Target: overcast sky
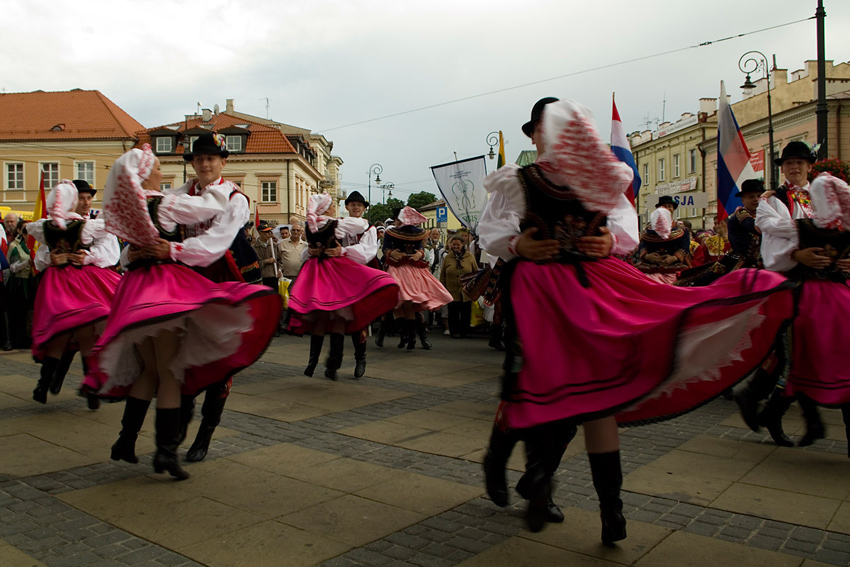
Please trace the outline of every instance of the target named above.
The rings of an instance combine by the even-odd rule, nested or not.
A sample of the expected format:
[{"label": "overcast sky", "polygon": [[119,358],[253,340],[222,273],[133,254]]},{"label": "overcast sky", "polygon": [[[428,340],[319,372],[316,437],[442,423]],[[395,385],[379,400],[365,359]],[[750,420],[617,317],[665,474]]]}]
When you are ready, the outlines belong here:
[{"label": "overcast sky", "polygon": [[[646,129],[647,121],[674,120],[683,112],[697,112],[700,97],[718,97],[721,78],[734,101],[740,100],[743,75],[736,68],[740,55],[754,48],[777,58],[778,67],[793,71],[817,56],[815,20],[723,41],[718,40],[814,16],[817,0],[718,0],[700,3],[677,0],[616,1],[534,0],[431,0],[425,1],[315,0],[296,2],[285,0],[77,0],[0,0],[0,87],[4,92],[57,91],[78,88],[99,90],[148,128],[177,120],[201,107],[225,106],[225,99],[232,98],[238,111],[266,117],[266,97],[272,119],[320,132],[335,143],[334,153],[343,159],[343,189],[366,191],[369,165],[383,165],[382,181],[395,183],[395,197],[424,190],[437,193],[429,166],[487,153],[486,134],[499,128],[505,132],[508,161],[532,146],[520,130],[536,100],[547,95],[578,100],[594,110],[604,138],[609,136],[612,91],[627,131]],[[826,59],[850,62],[850,0],[826,0]],[[379,120],[374,119],[435,105],[440,106]],[[625,64],[618,63],[676,50],[680,51]],[[373,180],[372,200],[381,200]],[[685,49],[712,40],[711,46]]]}]

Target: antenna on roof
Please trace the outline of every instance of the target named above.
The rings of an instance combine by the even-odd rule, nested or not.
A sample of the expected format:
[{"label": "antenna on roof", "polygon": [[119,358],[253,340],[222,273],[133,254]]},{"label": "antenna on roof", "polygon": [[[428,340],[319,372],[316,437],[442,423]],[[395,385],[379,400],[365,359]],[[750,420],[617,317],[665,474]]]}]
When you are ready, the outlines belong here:
[{"label": "antenna on roof", "polygon": [[196,115],[200,115],[201,113],[201,104],[200,102],[196,102]]},{"label": "antenna on roof", "polygon": [[270,115],[269,111],[270,107],[270,100],[267,96],[266,98],[262,98],[259,100],[264,100],[266,103],[266,114],[267,114],[266,118],[269,119],[270,119]]}]

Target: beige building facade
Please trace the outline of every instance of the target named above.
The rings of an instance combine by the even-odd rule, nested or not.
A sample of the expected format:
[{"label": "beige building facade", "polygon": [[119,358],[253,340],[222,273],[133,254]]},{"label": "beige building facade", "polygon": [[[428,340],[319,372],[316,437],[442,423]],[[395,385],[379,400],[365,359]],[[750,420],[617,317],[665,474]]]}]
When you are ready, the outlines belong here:
[{"label": "beige building facade", "polygon": [[[686,113],[676,122],[659,124],[658,129],[632,133],[628,138],[643,182],[639,196],[638,211],[643,225],[647,221],[659,197],[665,194],[677,196],[680,201],[694,206],[681,205],[676,213],[678,219],[691,221],[694,228],[712,228],[717,211],[716,174],[717,98],[701,98],[697,115]],[[816,140],[817,61],[806,61],[804,67],[791,73],[784,69],[773,69],[770,95],[773,118],[775,154],[779,155],[783,146],[793,140],[802,140],[812,145]],[[750,76],[757,87],[731,107],[753,158],[752,164],[757,173],[770,183],[767,95],[767,79]],[[830,156],[850,160],[850,131],[846,122],[850,104],[846,94],[850,89],[850,62],[834,65],[832,61],[826,61],[826,79],[829,111],[828,130]],[[727,93],[733,93],[735,88],[727,86]]]},{"label": "beige building facade", "polygon": [[[12,210],[30,221],[38,196],[42,171],[46,193],[62,179],[84,179],[96,190],[102,189],[110,168],[117,158],[136,144],[138,132],[144,127],[100,92],[76,89],[71,91],[53,92],[10,93],[0,94],[0,166],[2,170],[2,191],[0,195],[0,216]],[[92,208],[100,208],[103,191],[97,191]]]}]

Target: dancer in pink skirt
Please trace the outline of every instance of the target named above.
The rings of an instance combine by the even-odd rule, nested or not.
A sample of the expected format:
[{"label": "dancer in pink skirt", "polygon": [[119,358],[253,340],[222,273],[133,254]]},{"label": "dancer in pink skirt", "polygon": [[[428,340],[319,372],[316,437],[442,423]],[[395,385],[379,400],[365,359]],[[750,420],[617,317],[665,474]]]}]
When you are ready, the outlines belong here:
[{"label": "dancer in pink skirt", "polygon": [[[483,249],[511,263],[502,277],[505,310],[511,333],[499,427],[520,432],[528,450],[527,523],[532,531],[541,530],[550,517],[551,483],[570,423],[583,423],[593,480],[600,503],[603,543],[611,543],[627,537],[620,493],[622,481],[617,420],[632,424],[677,416],[723,392],[755,367],[769,352],[780,325],[791,316],[792,300],[784,277],[764,271],[738,270],[706,288],[679,288],[651,281],[633,267],[609,255],[630,252],[638,243],[637,216],[623,193],[633,177],[630,168],[617,160],[599,136],[588,110],[575,102],[544,99],[535,104],[531,121],[522,128],[538,148],[538,162],[524,168],[508,165],[489,175],[484,184],[492,195],[478,227]],[[504,467],[491,458],[486,469],[489,487],[504,487]]]},{"label": "dancer in pink skirt", "polygon": [[440,282],[431,274],[428,263],[424,261],[423,239],[427,238],[428,232],[419,226],[428,219],[411,207],[405,207],[397,214],[396,225],[386,230],[383,246],[387,272],[400,285],[400,296],[394,314],[401,339],[398,348],[402,348],[406,345],[408,350],[415,350],[416,338],[416,314],[421,311],[432,311],[438,309],[452,301],[452,296]]},{"label": "dancer in pink skirt", "polygon": [[[80,350],[85,362],[104,327],[120,277],[112,267],[117,264],[119,252],[117,242],[105,229],[103,220],[85,219],[74,212],[77,205],[77,189],[72,181],[64,180],[49,192],[46,202],[50,217],[32,222],[26,226],[26,232],[34,237],[41,245],[36,264],[44,273],[36,295],[34,308],[32,352],[35,359],[41,362],[41,375],[33,394],[33,400],[46,404],[48,390],[55,394],[59,392],[65,372],[60,370],[60,361],[66,353]],[[97,404],[90,401],[89,407],[96,410]]]},{"label": "dancer in pink skirt", "polygon": [[229,191],[210,189],[202,196],[164,195],[158,191],[161,178],[159,162],[146,143],[142,148],[131,150],[116,161],[106,182],[103,216],[108,230],[130,243],[121,259],[128,270],[117,289],[113,309],[105,329],[92,354],[94,371],[83,384],[104,397],[127,397],[120,436],[112,448],[112,459],[136,463],[135,442],[153,395],[157,396],[155,472],[167,471],[179,480],[189,476],[179,465],[176,452],[180,435],[180,387],[192,393],[221,378],[215,374],[201,374],[189,370],[208,364],[215,364],[222,368],[241,368],[261,355],[273,335],[280,312],[280,296],[265,286],[228,282],[216,284],[170,258],[181,246],[182,226],[202,222],[222,212],[228,204]]},{"label": "dancer in pink skirt", "polygon": [[325,376],[335,381],[343,357],[344,335],[360,331],[372,321],[395,306],[398,298],[398,286],[392,278],[383,272],[358,263],[342,254],[341,242],[348,237],[362,234],[369,226],[365,219],[353,217],[336,219],[332,196],[326,194],[311,196],[308,206],[305,231],[308,243],[307,258],[290,293],[289,307],[291,314],[289,329],[299,334],[312,333],[310,355],[305,375],[312,376],[318,363],[325,335],[330,333],[330,352],[326,365]]}]

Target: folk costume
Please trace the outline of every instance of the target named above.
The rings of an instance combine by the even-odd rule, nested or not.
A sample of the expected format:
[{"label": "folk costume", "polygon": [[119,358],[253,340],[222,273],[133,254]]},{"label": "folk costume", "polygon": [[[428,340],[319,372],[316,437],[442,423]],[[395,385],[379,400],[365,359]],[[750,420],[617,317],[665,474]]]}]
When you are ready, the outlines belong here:
[{"label": "folk costume", "polygon": [[[230,196],[226,187],[213,187],[196,196],[145,191],[141,185],[150,173],[156,159],[147,143],[141,149],[132,149],[116,161],[106,181],[103,216],[108,230],[139,248],[155,244],[161,239],[169,242],[170,253],[166,260],[140,259],[130,263],[128,254],[121,259],[127,270],[118,287],[112,312],[92,357],[96,371],[84,381],[85,386],[109,398],[125,397],[145,369],[139,355],[140,345],[164,331],[173,332],[179,339],[176,353],[167,369],[183,386],[183,391],[192,393],[221,380],[221,374],[233,373],[256,360],[266,347],[276,326],[280,308],[280,298],[275,291],[262,286],[233,282],[214,283],[177,261],[185,246],[183,227],[205,222],[225,212]],[[176,451],[181,435],[180,408],[157,408],[157,455],[154,468],[182,472],[176,462]],[[128,396],[122,423],[124,427],[118,442],[113,446],[112,458],[135,462],[134,443],[150,401]],[[218,367],[219,373],[199,372],[197,368]]]},{"label": "folk costume", "polygon": [[[416,316],[418,312],[436,310],[452,301],[452,296],[446,289],[431,273],[429,264],[424,261],[423,239],[427,238],[427,231],[419,226],[425,222],[426,218],[411,207],[405,207],[398,213],[399,226],[392,226],[386,230],[383,248],[387,272],[399,285],[400,291],[395,313],[397,326],[401,340],[398,347],[413,350],[416,344]],[[404,311],[407,304],[409,311]]]},{"label": "folk costume", "polygon": [[[635,264],[636,268],[657,282],[671,284],[675,282],[678,272],[690,267],[690,237],[688,231],[680,227],[673,228],[671,212],[662,206],[666,201],[673,202],[671,197],[665,201],[663,196],[650,218],[650,228],[645,229],[640,239],[639,253],[639,261]],[[652,253],[658,254],[662,260],[651,259],[646,256]]]},{"label": "folk costume", "polygon": [[[508,165],[489,175],[484,183],[491,196],[480,223],[481,246],[510,263],[502,278],[504,306],[510,332],[500,429],[527,431],[531,503],[527,516],[530,529],[541,529],[546,517],[551,480],[564,440],[539,432],[539,427],[616,416],[624,425],[674,417],[723,392],[759,363],[767,353],[782,322],[791,315],[791,298],[783,277],[764,271],[739,270],[707,288],[682,289],[656,283],[616,257],[590,258],[580,251],[580,237],[597,235],[606,226],[613,239],[612,253],[626,253],[638,244],[637,216],[624,194],[632,175],[628,166],[618,161],[600,138],[586,108],[569,101],[545,103],[540,125],[546,148],[535,164],[523,168]],[[626,537],[619,492],[622,479],[618,453],[590,453],[591,468],[602,511],[604,541],[609,543]],[[534,238],[559,240],[560,252],[549,262],[532,262],[518,256],[516,246],[523,230],[537,228]]]},{"label": "folk costume", "polygon": [[[793,445],[782,431],[781,418],[796,398],[800,404],[806,424],[806,432],[798,444],[804,447],[825,436],[825,430],[816,405],[842,407],[846,431],[850,435],[850,376],[844,356],[832,338],[843,336],[843,322],[850,312],[850,293],[847,286],[848,273],[836,268],[835,261],[850,257],[850,238],[845,228],[850,219],[850,194],[845,183],[827,174],[821,174],[811,184],[801,188],[783,184],[772,197],[759,203],[757,224],[763,233],[762,253],[766,269],[783,272],[789,279],[801,284],[796,294],[797,306],[793,324],[777,354],[776,368],[761,370],[736,397],[744,416],[748,400],[754,402],[770,393],[770,398],[757,417],[757,425],[765,425],[778,445]],[[810,268],[792,259],[794,251],[814,247],[823,248],[822,254],[830,258],[831,264],[825,269]]]},{"label": "folk costume", "polygon": [[[262,276],[257,255],[247,238],[243,228],[250,218],[249,199],[235,183],[220,178],[202,187],[196,178],[179,187],[165,190],[164,194],[201,196],[212,190],[225,190],[229,199],[223,212],[205,221],[184,225],[185,238],[178,248],[172,251],[173,259],[186,265],[215,283],[230,282],[261,283]],[[219,423],[231,388],[233,375],[254,362],[268,345],[277,327],[265,313],[254,329],[254,334],[245,340],[261,347],[254,357],[249,351],[244,351],[245,356],[231,366],[210,364],[190,369],[189,373],[199,373],[199,380],[208,381],[208,376],[218,377],[204,389],[204,400],[201,411],[203,418],[195,440],[187,452],[187,461],[194,462],[203,460],[207,453],[212,434]],[[192,144],[192,151],[183,155],[184,161],[191,162],[195,155],[216,155],[223,159],[229,156],[224,143],[224,137],[218,134],[203,134]],[[181,413],[182,436],[186,435],[187,428],[194,416],[195,399],[199,391],[184,391]]]},{"label": "folk costume", "polygon": [[[62,180],[48,195],[46,202],[50,217],[29,223],[25,230],[41,244],[36,257],[36,267],[44,272],[36,294],[33,315],[32,351],[34,358],[42,363],[40,379],[33,393],[33,400],[45,403],[48,389],[54,394],[58,394],[75,352],[80,349],[78,333],[92,332],[94,340],[103,330],[120,277],[112,268],[118,261],[119,253],[117,240],[106,232],[103,220],[86,220],[74,212],[77,202],[77,189],[70,180]],[[84,253],[83,265],[67,263],[56,267],[51,264],[50,253]],[[69,332],[71,337],[60,359],[48,355],[49,343]],[[91,409],[98,408],[94,399],[88,404]],[[90,352],[84,352],[84,365]]]},{"label": "folk costume", "polygon": [[[326,329],[337,328],[347,334],[360,332],[372,321],[395,306],[398,296],[398,286],[392,278],[379,270],[364,265],[370,253],[367,241],[361,246],[352,244],[347,252],[336,257],[327,255],[326,251],[336,249],[348,238],[354,239],[366,232],[369,225],[365,219],[350,217],[337,219],[322,215],[331,207],[332,197],[327,194],[311,196],[308,206],[305,230],[309,250],[316,252],[304,262],[295,285],[290,294],[289,307],[291,315],[288,329],[298,334],[312,333],[309,362],[304,375],[312,376],[320,356]],[[334,380],[343,358],[344,336],[341,332],[330,332],[331,349],[326,365],[325,376]]]},{"label": "folk costume", "polygon": [[[727,228],[731,250],[724,255],[718,260],[702,266],[683,271],[676,282],[677,286],[689,287],[709,285],[725,274],[740,268],[750,268],[759,269],[763,267],[761,256],[761,232],[755,225],[756,213],[739,206],[727,220]],[[764,187],[763,182],[759,180],[747,180],[742,185],[742,189],[735,195],[739,197],[744,193],[764,193]]]},{"label": "folk costume", "polygon": [[[377,231],[375,227],[367,224],[367,228],[358,234],[345,233],[339,243],[343,247],[341,255],[358,263],[374,269],[381,269],[377,259],[378,245]],[[366,348],[368,336],[368,325],[361,330],[350,333],[354,349],[355,361],[354,378],[360,378],[365,374],[366,364]],[[368,208],[369,204],[358,191],[354,191],[345,198],[346,207],[351,202],[363,202],[364,208]]]}]

